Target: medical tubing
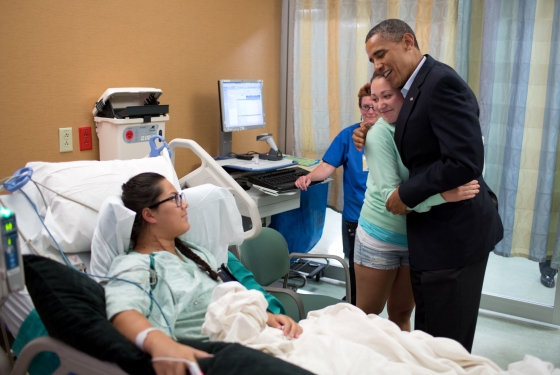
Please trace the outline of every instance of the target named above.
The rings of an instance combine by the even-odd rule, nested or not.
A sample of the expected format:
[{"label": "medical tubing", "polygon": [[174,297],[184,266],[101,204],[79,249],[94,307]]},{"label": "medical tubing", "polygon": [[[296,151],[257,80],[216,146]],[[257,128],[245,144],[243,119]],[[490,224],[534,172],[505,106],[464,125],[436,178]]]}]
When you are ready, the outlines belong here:
[{"label": "medical tubing", "polygon": [[159,309],[161,314],[164,319],[167,326],[166,328],[169,330],[171,335],[173,335],[171,327],[161,307],[157,301],[141,286],[131,281],[108,276],[93,275],[88,273],[82,272],[75,268],[68,259],[58,243],[44,222],[39,213],[35,205],[29,197],[24,191],[20,189],[20,190],[28,200],[35,211],[41,222],[43,226],[47,231],[49,235],[53,240],[67,265],[77,272],[80,272],[86,275],[91,277],[122,281],[134,285],[146,293]]},{"label": "medical tubing", "polygon": [[48,205],[40,188],[39,187],[38,183],[32,179],[31,180],[34,184],[36,187],[38,192],[39,192],[42,199],[44,205],[45,205],[46,208]]},{"label": "medical tubing", "polygon": [[[156,278],[159,278],[156,271],[151,269],[140,266],[135,266],[122,271],[121,271],[113,276],[114,277],[118,277],[123,274],[134,271],[139,270],[148,271],[151,275],[155,275]],[[170,285],[165,278],[162,277],[161,279],[166,285],[170,292],[172,299],[173,304],[176,305],[177,301],[175,296],[172,290]],[[152,285],[151,281],[149,285]]]},{"label": "medical tubing", "polygon": [[84,203],[76,200],[58,192],[32,179],[30,180],[36,185],[38,185],[52,192],[57,195],[75,203],[79,204],[94,211],[95,212],[99,212],[99,210]]},{"label": "medical tubing", "polygon": [[19,168],[16,172],[14,172],[13,176],[9,177],[7,181],[2,180],[2,185],[5,189],[11,193],[15,192],[26,184],[31,178],[33,171],[30,167]]}]

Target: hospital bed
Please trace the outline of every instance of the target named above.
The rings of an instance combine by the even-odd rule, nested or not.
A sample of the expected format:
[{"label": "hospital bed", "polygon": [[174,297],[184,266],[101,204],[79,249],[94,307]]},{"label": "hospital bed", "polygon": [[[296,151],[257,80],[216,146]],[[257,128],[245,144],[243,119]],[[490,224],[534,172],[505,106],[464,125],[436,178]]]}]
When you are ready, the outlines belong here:
[{"label": "hospital bed", "polygon": [[[140,171],[155,171],[166,176],[172,183],[190,186],[187,193],[196,193],[186,199],[190,203],[189,209],[199,209],[202,214],[209,212],[204,205],[216,203],[214,197],[206,200],[195,194],[205,189],[215,191],[219,198],[229,197],[229,206],[236,205],[228,191],[246,204],[253,225],[251,230],[243,232],[239,212],[225,215],[236,229],[229,235],[228,243],[222,238],[205,240],[220,244],[218,248],[239,245],[243,240],[257,236],[261,229],[260,217],[254,202],[226,172],[195,142],[187,140],[174,140],[168,145],[172,151],[182,148],[190,149],[201,161],[201,166],[180,180],[176,176],[169,157],[163,149],[161,158],[143,159],[135,166],[133,162],[115,161],[121,168],[118,173],[110,173],[106,170],[96,173],[97,183],[84,178],[84,186],[73,186],[68,194],[74,200],[84,199],[87,189],[101,192],[88,200],[89,208],[80,206],[73,202],[72,210],[78,211],[76,220],[91,224],[91,220],[110,212],[115,216],[120,214],[118,209],[107,210],[113,196],[119,195],[121,184]],[[371,363],[361,364],[368,369],[375,369],[376,373],[399,373],[391,353],[408,358],[411,362],[397,364],[428,373],[428,365],[449,365],[460,371],[465,361],[473,361],[472,366],[485,366],[486,372],[475,372],[482,374],[498,374],[496,367],[483,358],[471,356],[459,347],[454,353],[448,349],[456,342],[446,342],[428,347],[422,345],[438,340],[418,331],[409,334],[396,330],[392,323],[375,316],[366,316],[347,304],[338,304],[330,310],[326,309],[311,314],[304,328],[308,332],[315,330],[326,331],[321,325],[312,326],[314,321],[336,322],[324,326],[334,330],[344,326],[343,322],[354,322],[354,331],[344,328],[348,337],[345,356],[356,355],[366,347],[371,351],[365,356]],[[60,182],[66,179],[63,170],[71,174],[76,181],[82,167],[90,172],[94,165],[103,166],[105,162],[76,162],[35,164],[37,179],[43,177],[47,180],[41,180],[43,194],[33,193],[38,191],[36,186],[30,185],[25,189],[48,225],[59,237],[62,247],[71,251],[73,247],[85,246],[93,248],[97,240],[111,241],[112,236],[105,234],[94,237],[100,226],[90,225],[86,231],[68,233],[56,226],[58,220],[69,226],[73,224],[64,215],[63,205],[68,201],[48,189],[50,185],[45,181]],[[25,374],[33,358],[39,353],[46,351],[57,353],[61,364],[54,374],[104,374],[119,375],[127,373],[114,363],[104,362],[51,337],[41,337],[26,345],[19,355],[11,374],[16,375]],[[308,336],[304,339],[294,342],[294,350],[280,353],[279,357],[305,368],[305,361],[335,369],[338,373],[360,373],[360,364],[337,359],[336,352],[329,354],[322,349],[326,342],[319,336]],[[22,293],[12,293],[0,311],[0,316],[13,335],[18,335],[19,326],[33,308],[29,295]],[[22,232],[24,237],[21,249],[28,249],[29,245],[41,249],[42,255],[62,261],[53,249],[48,236],[41,231],[40,225],[33,226],[30,220],[19,220],[29,225]],[[0,196],[0,204],[14,209],[18,217],[33,218],[35,213],[20,193],[7,196]],[[265,332],[255,335],[251,342],[240,342],[250,347],[261,348],[267,346],[271,353],[286,346],[281,340],[276,347],[277,332]],[[90,261],[84,252],[80,252],[88,267],[94,270],[109,263],[106,257],[99,258],[95,251]],[[213,232],[222,232],[216,228],[221,225],[217,217],[209,218],[189,212],[191,218],[203,217],[203,221],[197,224],[202,228],[206,227],[205,220],[211,220]],[[333,332],[334,336],[329,336],[328,347],[341,348],[340,332]],[[108,246],[117,253],[126,250],[126,246],[118,241]],[[378,334],[374,339],[362,329],[368,325]],[[436,347],[446,354],[442,357],[434,358],[433,352]],[[0,363],[0,374],[8,373],[10,367]],[[355,347],[359,338],[371,346]],[[197,223],[192,222],[190,232],[195,232]],[[321,354],[304,357],[318,349]],[[204,239],[192,240],[204,246]],[[116,232],[122,229],[117,225],[112,229]],[[411,351],[411,346],[419,346],[417,351]],[[550,370],[542,374],[556,374]],[[406,342],[409,347],[403,346],[400,342]],[[42,234],[33,237],[37,231]],[[363,320],[357,325],[358,318]],[[99,216],[95,210],[101,210]],[[339,317],[343,320],[331,320]],[[452,358],[449,353],[458,357]]]},{"label": "hospital bed", "polygon": [[[78,255],[88,269],[92,266],[94,272],[110,265],[110,259],[90,259],[89,248],[95,226],[98,211],[106,197],[120,194],[120,186],[135,174],[147,171],[162,173],[179,188],[209,184],[225,188],[236,198],[224,203],[224,190],[209,188],[218,192],[213,194],[201,193],[201,189],[186,189],[189,205],[189,216],[203,219],[189,231],[192,241],[208,248],[219,248],[221,252],[217,257],[219,262],[224,262],[228,246],[236,247],[244,240],[257,237],[261,229],[261,219],[255,202],[195,141],[183,139],[176,139],[169,143],[170,157],[165,147],[160,150],[161,157],[134,161],[114,161],[120,167],[111,172],[109,162],[31,163],[27,165],[36,169],[34,186],[30,183],[22,189],[27,194],[66,253],[75,253],[78,247]],[[60,357],[61,365],[55,374],[65,374],[73,372],[79,374],[126,374],[123,370],[114,364],[100,361],[50,337],[43,337],[28,344],[20,354],[14,366],[12,375],[25,374],[31,360],[42,351],[54,352]],[[38,220],[34,211],[21,193],[0,197],[0,204],[15,211],[23,227],[20,231],[20,249],[28,253],[35,253],[64,262]],[[11,295],[0,310],[0,316],[13,335],[17,335],[22,322],[34,307],[26,290]],[[200,160],[201,166],[179,180],[172,167],[177,149],[190,149]],[[70,225],[67,214],[76,210],[73,217],[87,228],[77,230],[70,234],[57,223],[62,222]],[[243,232],[241,220],[235,201],[245,205],[244,211],[252,223],[251,229]],[[66,197],[62,197],[52,188],[69,179],[78,182],[64,190]],[[0,360],[0,370],[9,368],[5,361]],[[217,211],[216,215],[208,214],[208,207]],[[213,231],[206,231],[204,227],[210,227]],[[193,209],[201,212],[192,215]],[[78,203],[86,203],[87,208]]]}]

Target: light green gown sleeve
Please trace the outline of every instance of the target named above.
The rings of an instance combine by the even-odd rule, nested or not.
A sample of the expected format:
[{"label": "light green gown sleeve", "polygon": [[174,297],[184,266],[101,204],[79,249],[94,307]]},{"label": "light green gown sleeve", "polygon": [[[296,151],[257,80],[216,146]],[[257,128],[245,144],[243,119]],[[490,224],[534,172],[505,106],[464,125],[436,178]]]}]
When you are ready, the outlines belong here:
[{"label": "light green gown sleeve", "polygon": [[268,303],[268,310],[274,314],[286,314],[285,308],[278,299],[265,291],[256,281],[253,274],[243,266],[241,262],[230,252],[228,250],[228,267],[236,279],[249,290],[258,290],[263,294]]}]

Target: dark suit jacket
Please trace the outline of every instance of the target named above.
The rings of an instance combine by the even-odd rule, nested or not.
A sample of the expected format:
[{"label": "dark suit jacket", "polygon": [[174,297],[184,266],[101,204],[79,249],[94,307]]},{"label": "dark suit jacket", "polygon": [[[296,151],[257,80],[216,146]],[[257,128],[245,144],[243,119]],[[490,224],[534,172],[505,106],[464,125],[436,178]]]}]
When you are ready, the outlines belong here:
[{"label": "dark suit jacket", "polygon": [[411,266],[425,271],[458,268],[479,260],[495,247],[503,236],[503,227],[495,205],[491,198],[491,191],[482,178],[484,155],[481,131],[478,117],[479,109],[474,93],[452,68],[435,60],[427,54],[425,62],[419,71],[404,101],[395,129],[395,141],[403,162],[410,172],[410,179],[398,187],[401,200],[409,207],[413,207],[432,195],[449,190],[475,179],[481,184],[480,192],[474,199],[435,206],[425,213],[412,212],[407,216],[407,229]]}]

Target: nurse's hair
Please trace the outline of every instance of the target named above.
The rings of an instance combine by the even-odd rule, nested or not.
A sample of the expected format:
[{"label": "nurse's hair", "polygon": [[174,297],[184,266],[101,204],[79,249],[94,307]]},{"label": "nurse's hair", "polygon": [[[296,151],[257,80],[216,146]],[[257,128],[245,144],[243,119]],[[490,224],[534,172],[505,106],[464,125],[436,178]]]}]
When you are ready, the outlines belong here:
[{"label": "nurse's hair", "polygon": [[388,19],[381,22],[372,28],[368,33],[365,40],[365,44],[371,38],[378,33],[383,39],[389,40],[395,43],[399,43],[402,39],[405,33],[412,34],[414,41],[414,47],[419,49],[418,41],[414,32],[410,26],[406,22],[399,19]]},{"label": "nurse's hair", "polygon": [[358,93],[359,103],[359,107],[361,107],[362,102],[362,98],[366,96],[371,96],[371,91],[370,89],[371,85],[369,82],[360,88],[360,89]]},{"label": "nurse's hair", "polygon": [[[136,213],[136,216],[132,228],[130,242],[132,247],[135,247],[139,236],[146,227],[146,223],[142,215],[142,210],[155,204],[163,191],[160,183],[166,178],[156,173],[148,172],[134,176],[127,182],[122,185],[122,200],[125,206]],[[200,269],[208,273],[213,280],[218,280],[218,274],[202,259],[182,242],[179,238],[174,238],[175,245],[178,250],[189,259],[196,263]]]}]

